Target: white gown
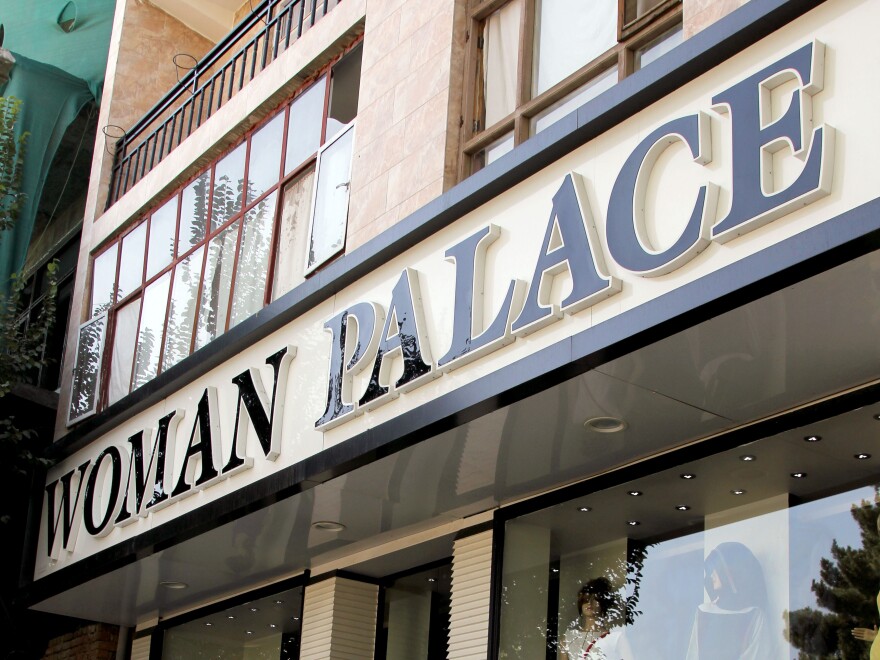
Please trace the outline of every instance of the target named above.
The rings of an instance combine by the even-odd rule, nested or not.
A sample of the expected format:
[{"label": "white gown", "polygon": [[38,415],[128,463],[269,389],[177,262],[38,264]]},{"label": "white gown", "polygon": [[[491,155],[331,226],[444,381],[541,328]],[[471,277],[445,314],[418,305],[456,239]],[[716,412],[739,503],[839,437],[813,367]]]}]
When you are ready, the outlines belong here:
[{"label": "white gown", "polygon": [[622,632],[619,628],[597,639],[594,632],[586,632],[577,627],[567,630],[563,638],[562,650],[567,653],[569,660],[627,660],[620,649]]}]

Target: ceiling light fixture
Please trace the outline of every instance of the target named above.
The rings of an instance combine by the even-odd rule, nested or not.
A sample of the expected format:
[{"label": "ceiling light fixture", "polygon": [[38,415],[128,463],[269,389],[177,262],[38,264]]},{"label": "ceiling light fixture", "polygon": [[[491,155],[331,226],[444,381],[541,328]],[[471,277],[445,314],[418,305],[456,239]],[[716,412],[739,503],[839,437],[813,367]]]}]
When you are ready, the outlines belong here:
[{"label": "ceiling light fixture", "polygon": [[740,455],[740,460],[746,462],[751,462],[756,460],[756,456],[752,455],[742,455],[741,457]]},{"label": "ceiling light fixture", "polygon": [[853,456],[858,460],[866,460],[871,458],[871,454],[865,453],[858,453]]},{"label": "ceiling light fixture", "polygon": [[271,629],[275,629],[277,627],[276,624],[268,624],[268,627]]},{"label": "ceiling light fixture", "polygon": [[696,475],[692,473],[684,473],[680,475],[681,480],[682,479],[689,480],[696,478]]},{"label": "ceiling light fixture", "polygon": [[429,583],[433,583],[436,582],[436,578],[430,577],[428,577],[427,580]]},{"label": "ceiling light fixture", "polygon": [[615,433],[625,430],[628,426],[624,420],[618,418],[607,416],[601,416],[588,419],[584,422],[584,427],[592,431],[599,433]]},{"label": "ceiling light fixture", "polygon": [[275,604],[278,605],[282,604],[285,602],[282,600],[274,600]]},{"label": "ceiling light fixture", "polygon": [[318,521],[312,524],[313,529],[326,531],[333,532],[338,532],[342,531],[346,528],[345,525],[335,521]]},{"label": "ceiling light fixture", "polygon": [[250,630],[247,630],[245,631],[247,635],[253,635],[254,633],[254,632]]},{"label": "ceiling light fixture", "polygon": [[233,615],[229,615],[228,614],[227,619],[231,620],[235,619],[235,616]]},{"label": "ceiling light fixture", "polygon": [[586,513],[592,511],[592,508],[588,506],[580,506],[582,507],[578,507],[578,511],[584,513]]},{"label": "ceiling light fixture", "polygon": [[691,507],[687,505],[678,505],[674,508],[678,511],[682,511],[682,512],[690,510]]},{"label": "ceiling light fixture", "polygon": [[251,612],[255,612],[254,613],[259,611],[259,608],[255,607],[251,607],[250,610]]},{"label": "ceiling light fixture", "polygon": [[186,583],[178,581],[161,581],[159,585],[168,589],[179,590],[188,588],[189,585]]},{"label": "ceiling light fixture", "polygon": [[627,525],[632,526],[636,526],[640,525],[640,522],[635,520],[629,520],[628,522],[627,520]]},{"label": "ceiling light fixture", "polygon": [[874,414],[873,417],[874,420],[879,421],[880,421],[880,414]]},{"label": "ceiling light fixture", "polygon": [[641,496],[643,495],[642,491],[634,490],[628,491],[628,495],[635,497]]},{"label": "ceiling light fixture", "polygon": [[205,626],[209,627],[213,626],[213,623],[211,622],[207,622],[206,621]]},{"label": "ceiling light fixture", "polygon": [[811,443],[817,442],[821,441],[822,437],[823,436],[815,435],[808,435],[803,438],[804,441]]},{"label": "ceiling light fixture", "polygon": [[799,479],[807,477],[807,473],[803,472],[793,472],[795,473],[791,473],[791,477]]},{"label": "ceiling light fixture", "polygon": [[746,491],[742,489],[734,489],[730,491],[731,494],[737,496],[742,495],[746,493]]}]

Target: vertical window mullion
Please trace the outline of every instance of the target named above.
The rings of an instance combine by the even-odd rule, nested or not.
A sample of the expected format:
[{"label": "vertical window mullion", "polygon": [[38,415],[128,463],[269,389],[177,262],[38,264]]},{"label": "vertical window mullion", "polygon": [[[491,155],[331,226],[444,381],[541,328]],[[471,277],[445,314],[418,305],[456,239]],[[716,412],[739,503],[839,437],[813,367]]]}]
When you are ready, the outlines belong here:
[{"label": "vertical window mullion", "polygon": [[276,189],[276,205],[272,228],[272,235],[270,247],[269,265],[264,292],[263,305],[268,305],[271,301],[275,275],[279,236],[280,232],[283,201],[283,191],[281,183],[285,177],[287,150],[288,127],[290,119],[290,103],[284,109],[285,116],[280,163],[279,177]]},{"label": "vertical window mullion", "polygon": [[204,287],[204,282],[207,259],[209,250],[207,237],[204,243],[203,258],[199,280],[199,284],[197,288],[196,297],[196,308],[190,342],[189,354],[191,355],[194,351],[199,318],[199,307]]}]

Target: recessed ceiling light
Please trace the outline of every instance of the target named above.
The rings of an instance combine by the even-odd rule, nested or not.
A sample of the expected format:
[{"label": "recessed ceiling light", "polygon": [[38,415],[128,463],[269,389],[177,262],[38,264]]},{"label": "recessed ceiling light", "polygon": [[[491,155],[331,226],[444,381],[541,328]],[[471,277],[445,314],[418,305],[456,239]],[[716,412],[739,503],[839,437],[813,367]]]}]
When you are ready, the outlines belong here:
[{"label": "recessed ceiling light", "polygon": [[551,572],[555,573],[559,573],[560,569],[558,568],[553,568],[552,567]]},{"label": "recessed ceiling light", "polygon": [[250,610],[252,612],[258,612],[259,610],[259,608],[255,607],[251,607]]},{"label": "recessed ceiling light", "polygon": [[742,455],[741,457],[740,455],[740,460],[747,462],[755,461],[756,460],[756,456],[752,455]]},{"label": "recessed ceiling light", "polygon": [[335,521],[318,521],[312,524],[312,528],[325,531],[335,532],[339,532],[345,529],[345,525]]},{"label": "recessed ceiling light", "polygon": [[871,458],[871,454],[865,453],[858,453],[854,455],[854,459],[855,458],[859,460],[866,460]]},{"label": "recessed ceiling light", "polygon": [[206,621],[205,626],[209,627],[213,626],[213,623],[211,622],[207,622]]},{"label": "recessed ceiling light", "polygon": [[627,520],[627,525],[632,526],[636,526],[640,525],[640,522],[635,520],[629,520],[628,522]]},{"label": "recessed ceiling light", "polygon": [[436,582],[436,578],[430,577],[426,579],[429,583],[433,583]]},{"label": "recessed ceiling light", "polygon": [[160,586],[170,589],[179,590],[188,588],[189,585],[186,583],[178,581],[160,581]]},{"label": "recessed ceiling light", "polygon": [[742,495],[746,493],[746,491],[742,489],[734,489],[730,491],[733,495],[737,496]]},{"label": "recessed ceiling light", "polygon": [[271,623],[267,626],[271,629],[275,629],[277,627],[276,624],[271,624]]},{"label": "recessed ceiling light", "polygon": [[880,421],[880,414],[874,414],[873,417],[874,420]]},{"label": "recessed ceiling light", "polygon": [[585,428],[592,431],[600,433],[614,433],[622,431],[626,429],[628,425],[624,420],[618,418],[607,416],[601,416],[588,419],[584,423]]},{"label": "recessed ceiling light", "polygon": [[235,619],[235,616],[233,615],[229,615],[228,614],[227,619],[231,620]]},{"label": "recessed ceiling light", "polygon": [[674,507],[676,508],[675,509],[679,511],[686,511],[690,510],[691,507],[687,505],[678,505]]},{"label": "recessed ceiling light", "polygon": [[795,473],[791,473],[791,477],[800,479],[801,478],[805,478],[807,477],[807,473],[803,472],[793,472]]},{"label": "recessed ceiling light", "polygon": [[821,441],[822,437],[818,435],[808,435],[803,438],[804,441],[812,443]]},{"label": "recessed ceiling light", "polygon": [[247,630],[245,631],[247,635],[253,635],[254,633],[254,632],[250,630]]},{"label": "recessed ceiling light", "polygon": [[276,600],[273,602],[277,605],[283,604],[285,602],[282,600]]},{"label": "recessed ceiling light", "polygon": [[293,621],[299,621],[300,617],[296,616],[292,616],[294,617],[291,617]]},{"label": "recessed ceiling light", "polygon": [[634,490],[632,490],[627,492],[630,496],[637,497],[643,495],[642,491]]},{"label": "recessed ceiling light", "polygon": [[592,511],[592,508],[587,506],[580,506],[582,507],[578,507],[578,511],[581,512],[586,513]]},{"label": "recessed ceiling light", "polygon": [[680,478],[687,480],[690,480],[696,478],[696,475],[692,473],[684,473],[680,475]]}]

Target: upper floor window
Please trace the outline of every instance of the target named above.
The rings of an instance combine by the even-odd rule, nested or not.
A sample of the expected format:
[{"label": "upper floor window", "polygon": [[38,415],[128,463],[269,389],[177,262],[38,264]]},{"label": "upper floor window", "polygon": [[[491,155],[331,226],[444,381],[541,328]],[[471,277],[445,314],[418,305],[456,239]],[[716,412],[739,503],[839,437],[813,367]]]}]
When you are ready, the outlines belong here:
[{"label": "upper floor window", "polygon": [[361,49],[358,45],[218,160],[175,193],[152,212],[93,258],[89,319],[80,329],[68,422],[73,423],[118,400],[232,328],[287,291],[344,248],[353,126],[357,110]]},{"label": "upper floor window", "polygon": [[491,162],[556,121],[679,43],[681,36],[681,0],[472,0],[470,39],[469,79],[474,82],[466,101],[466,128],[462,174],[466,176]]}]

